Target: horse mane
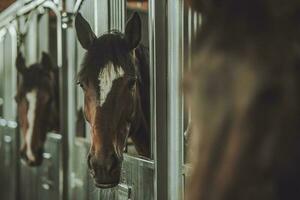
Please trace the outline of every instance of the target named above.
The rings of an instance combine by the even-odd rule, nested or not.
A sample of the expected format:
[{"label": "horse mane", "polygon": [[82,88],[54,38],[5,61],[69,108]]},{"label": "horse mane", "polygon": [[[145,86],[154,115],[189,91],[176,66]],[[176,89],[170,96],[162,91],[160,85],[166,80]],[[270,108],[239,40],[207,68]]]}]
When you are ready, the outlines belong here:
[{"label": "horse mane", "polygon": [[54,77],[54,83],[53,90],[54,88],[53,94],[55,99],[54,99],[52,103],[52,107],[55,108],[51,111],[56,111],[58,112],[54,113],[53,118],[50,122],[51,126],[49,128],[51,129],[48,131],[55,131],[59,133],[60,131],[61,126],[60,125],[60,108],[61,108],[60,104],[60,100],[59,77],[59,69],[60,68],[56,67],[53,69]]},{"label": "horse mane", "polygon": [[[300,105],[300,61],[299,14],[300,6],[298,2],[292,1],[285,6],[286,10],[279,6],[278,1],[247,1],[227,0],[221,1],[219,8],[215,7],[217,1],[202,0],[211,6],[204,12],[206,18],[199,34],[197,51],[194,58],[194,71],[187,82],[192,85],[191,93],[194,121],[194,130],[192,134],[192,145],[189,156],[193,166],[193,171],[188,186],[187,199],[220,200],[250,199],[263,200],[300,199],[299,186],[300,188],[300,148],[298,147],[300,139]],[[222,11],[216,16],[210,15],[217,10]],[[281,12],[276,14],[276,10]]]},{"label": "horse mane", "polygon": [[[149,126],[150,123],[150,106],[149,108],[150,102],[150,87],[149,58],[149,49],[145,46],[141,44],[135,50],[136,57],[139,63],[139,73],[141,77],[140,88],[140,92],[142,100],[142,106],[147,124]],[[148,128],[147,126],[148,129],[149,131],[149,127]]]}]

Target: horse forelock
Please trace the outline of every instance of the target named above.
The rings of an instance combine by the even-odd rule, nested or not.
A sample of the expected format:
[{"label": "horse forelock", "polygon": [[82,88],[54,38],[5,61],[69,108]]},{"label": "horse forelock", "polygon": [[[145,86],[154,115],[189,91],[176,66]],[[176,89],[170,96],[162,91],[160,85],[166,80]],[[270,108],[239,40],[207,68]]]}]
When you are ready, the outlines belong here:
[{"label": "horse forelock", "polygon": [[[118,32],[112,32],[104,35],[98,38],[90,49],[85,54],[81,69],[77,76],[77,81],[82,83],[87,82],[92,83],[93,87],[98,89],[100,77],[105,78],[105,75],[114,75],[122,74],[140,78],[139,67],[137,64],[137,59],[135,55],[135,51],[130,52],[125,42],[122,34]],[[116,73],[112,73],[112,69],[113,67]],[[106,81],[109,77],[107,76]]]},{"label": "horse forelock", "polygon": [[100,71],[98,76],[99,86],[100,91],[99,92],[100,96],[99,98],[100,102],[100,106],[102,106],[105,102],[107,95],[109,94],[112,87],[114,81],[119,78],[123,77],[125,73],[121,66],[113,66],[115,65],[111,62],[110,62],[101,70]]}]

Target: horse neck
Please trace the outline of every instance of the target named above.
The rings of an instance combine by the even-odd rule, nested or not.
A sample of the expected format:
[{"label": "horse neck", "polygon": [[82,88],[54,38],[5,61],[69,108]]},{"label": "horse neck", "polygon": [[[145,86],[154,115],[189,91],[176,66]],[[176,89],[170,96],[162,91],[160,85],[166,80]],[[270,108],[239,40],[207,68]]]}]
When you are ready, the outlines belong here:
[{"label": "horse neck", "polygon": [[136,106],[137,113],[133,131],[131,134],[131,137],[139,154],[143,156],[150,157],[150,149],[151,151],[150,142],[150,138],[151,140],[149,127],[150,121],[150,91],[149,64],[148,49],[143,46],[139,46],[136,50],[136,57],[139,63],[139,69],[141,80],[139,86],[139,102]]}]

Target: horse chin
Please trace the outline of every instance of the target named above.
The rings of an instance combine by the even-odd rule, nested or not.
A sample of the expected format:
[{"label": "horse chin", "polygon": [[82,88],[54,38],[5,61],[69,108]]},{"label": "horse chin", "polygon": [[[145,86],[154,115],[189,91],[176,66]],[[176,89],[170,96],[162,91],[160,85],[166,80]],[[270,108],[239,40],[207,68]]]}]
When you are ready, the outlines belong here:
[{"label": "horse chin", "polygon": [[41,165],[43,161],[43,157],[41,156],[36,156],[37,159],[33,161],[29,160],[26,155],[27,154],[21,153],[21,162],[25,165],[29,166],[30,167],[37,167]]},{"label": "horse chin", "polygon": [[113,188],[117,186],[120,182],[120,174],[117,176],[111,177],[105,180],[97,178],[98,177],[94,177],[94,183],[97,188],[106,189]]},{"label": "horse chin", "polygon": [[98,188],[103,189],[107,189],[116,187],[119,183],[118,182],[114,183],[105,184],[101,183],[97,183],[95,180],[95,186]]},{"label": "horse chin", "polygon": [[37,160],[33,162],[28,163],[29,166],[33,167],[37,167],[41,165],[43,161],[44,160],[41,159]]}]

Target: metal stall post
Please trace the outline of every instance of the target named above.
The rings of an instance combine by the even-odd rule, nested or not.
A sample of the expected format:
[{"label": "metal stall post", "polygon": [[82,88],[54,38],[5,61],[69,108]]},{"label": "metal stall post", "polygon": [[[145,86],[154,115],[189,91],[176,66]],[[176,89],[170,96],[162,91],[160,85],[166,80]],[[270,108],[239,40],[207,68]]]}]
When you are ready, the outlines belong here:
[{"label": "metal stall post", "polygon": [[[66,37],[67,39],[66,31],[63,27],[63,18],[62,14],[63,10],[62,6],[61,1],[54,1],[47,0],[41,5],[46,9],[48,9],[52,11],[56,17],[56,54],[56,62],[59,69],[59,81],[60,87],[59,91],[60,99],[60,134],[49,133],[47,137],[48,137],[49,144],[44,147],[48,147],[48,152],[45,152],[44,157],[48,162],[48,166],[46,167],[44,183],[42,185],[46,191],[49,187],[53,189],[48,194],[53,195],[48,199],[57,199],[59,200],[68,199],[69,170],[69,131],[73,129],[71,127],[73,123],[71,120],[72,112],[70,108],[72,96],[68,96],[69,92],[70,83],[69,70],[67,66],[68,62],[66,44]],[[53,183],[52,188],[48,181]],[[52,154],[55,157],[51,157]]]},{"label": "metal stall post", "polygon": [[[17,10],[18,14],[17,15],[17,19],[19,23],[19,32],[28,36],[24,38],[23,52],[27,66],[31,65],[37,61],[37,44],[35,40],[37,31],[37,20],[36,13],[30,10],[26,14],[22,12],[21,8]],[[21,162],[20,165],[20,180],[19,185],[20,191],[20,196],[24,200],[37,200],[37,189],[38,185],[37,182],[38,178],[37,177],[38,171],[36,168],[32,168],[28,167],[25,163]],[[24,138],[20,137],[20,143],[23,143],[22,139]],[[22,9],[28,9],[25,5]]]},{"label": "metal stall post", "polygon": [[[0,29],[0,80],[4,80],[4,42],[3,44],[5,33],[6,35],[6,30],[7,29],[4,28]],[[2,81],[0,87],[0,117],[3,117],[4,95],[4,89],[5,85],[4,81]]]},{"label": "metal stall post", "polygon": [[150,88],[152,96],[150,103],[151,103],[151,127],[153,132],[152,137],[154,153],[155,168],[154,185],[154,199],[168,199],[168,160],[168,144],[167,110],[168,106],[167,97],[167,78],[168,48],[167,44],[168,38],[167,23],[168,25],[167,10],[167,0],[156,1],[154,0],[150,0],[149,10],[150,10],[149,16],[150,48],[150,62],[151,70],[150,72],[151,88]]},{"label": "metal stall post", "polygon": [[182,171],[183,157],[182,137],[183,133],[183,120],[182,116],[183,110],[183,95],[181,90],[181,86],[183,70],[183,30],[183,13],[184,5],[182,0],[175,0],[168,4],[168,31],[169,35],[168,50],[168,116],[168,193],[169,199],[175,200],[179,200],[183,198],[183,188],[184,188]]},{"label": "metal stall post", "polygon": [[5,83],[6,81],[4,92],[4,106],[5,104],[4,111],[4,118],[14,121],[16,117],[16,105],[14,99],[15,94],[16,90],[16,82],[17,74],[15,66],[15,61],[17,52],[17,37],[15,25],[15,22],[11,22],[7,27],[8,32],[4,41],[4,49],[5,47],[4,55],[4,59],[5,65],[4,69],[5,75]]},{"label": "metal stall post", "polygon": [[74,11],[73,13],[74,6],[80,8],[81,2],[74,0],[65,0],[65,10],[61,17],[63,17],[62,26],[64,33],[64,43],[66,55],[67,60],[65,61],[65,65],[68,69],[68,78],[67,76],[68,84],[68,116],[68,132],[67,136],[68,144],[68,180],[67,193],[68,199],[76,200],[83,199],[87,199],[87,195],[82,194],[86,191],[84,181],[77,177],[74,171],[75,166],[77,166],[77,169],[83,169],[75,164],[74,163],[79,154],[77,154],[77,148],[74,144],[75,135],[76,129],[76,88],[75,84],[76,70],[76,43],[75,32],[73,28]]},{"label": "metal stall post", "polygon": [[17,186],[17,167],[18,165],[16,161],[18,156],[17,155],[17,143],[16,128],[17,126],[15,121],[16,113],[16,106],[14,101],[14,97],[16,89],[16,71],[14,65],[16,54],[16,33],[15,20],[6,25],[6,34],[3,41],[3,55],[4,79],[1,80],[5,83],[4,86],[3,117],[6,121],[6,124],[3,123],[1,133],[2,136],[1,141],[1,152],[3,161],[1,164],[2,178],[3,184],[2,190],[3,194],[1,196],[8,200],[12,200],[16,198]]}]

